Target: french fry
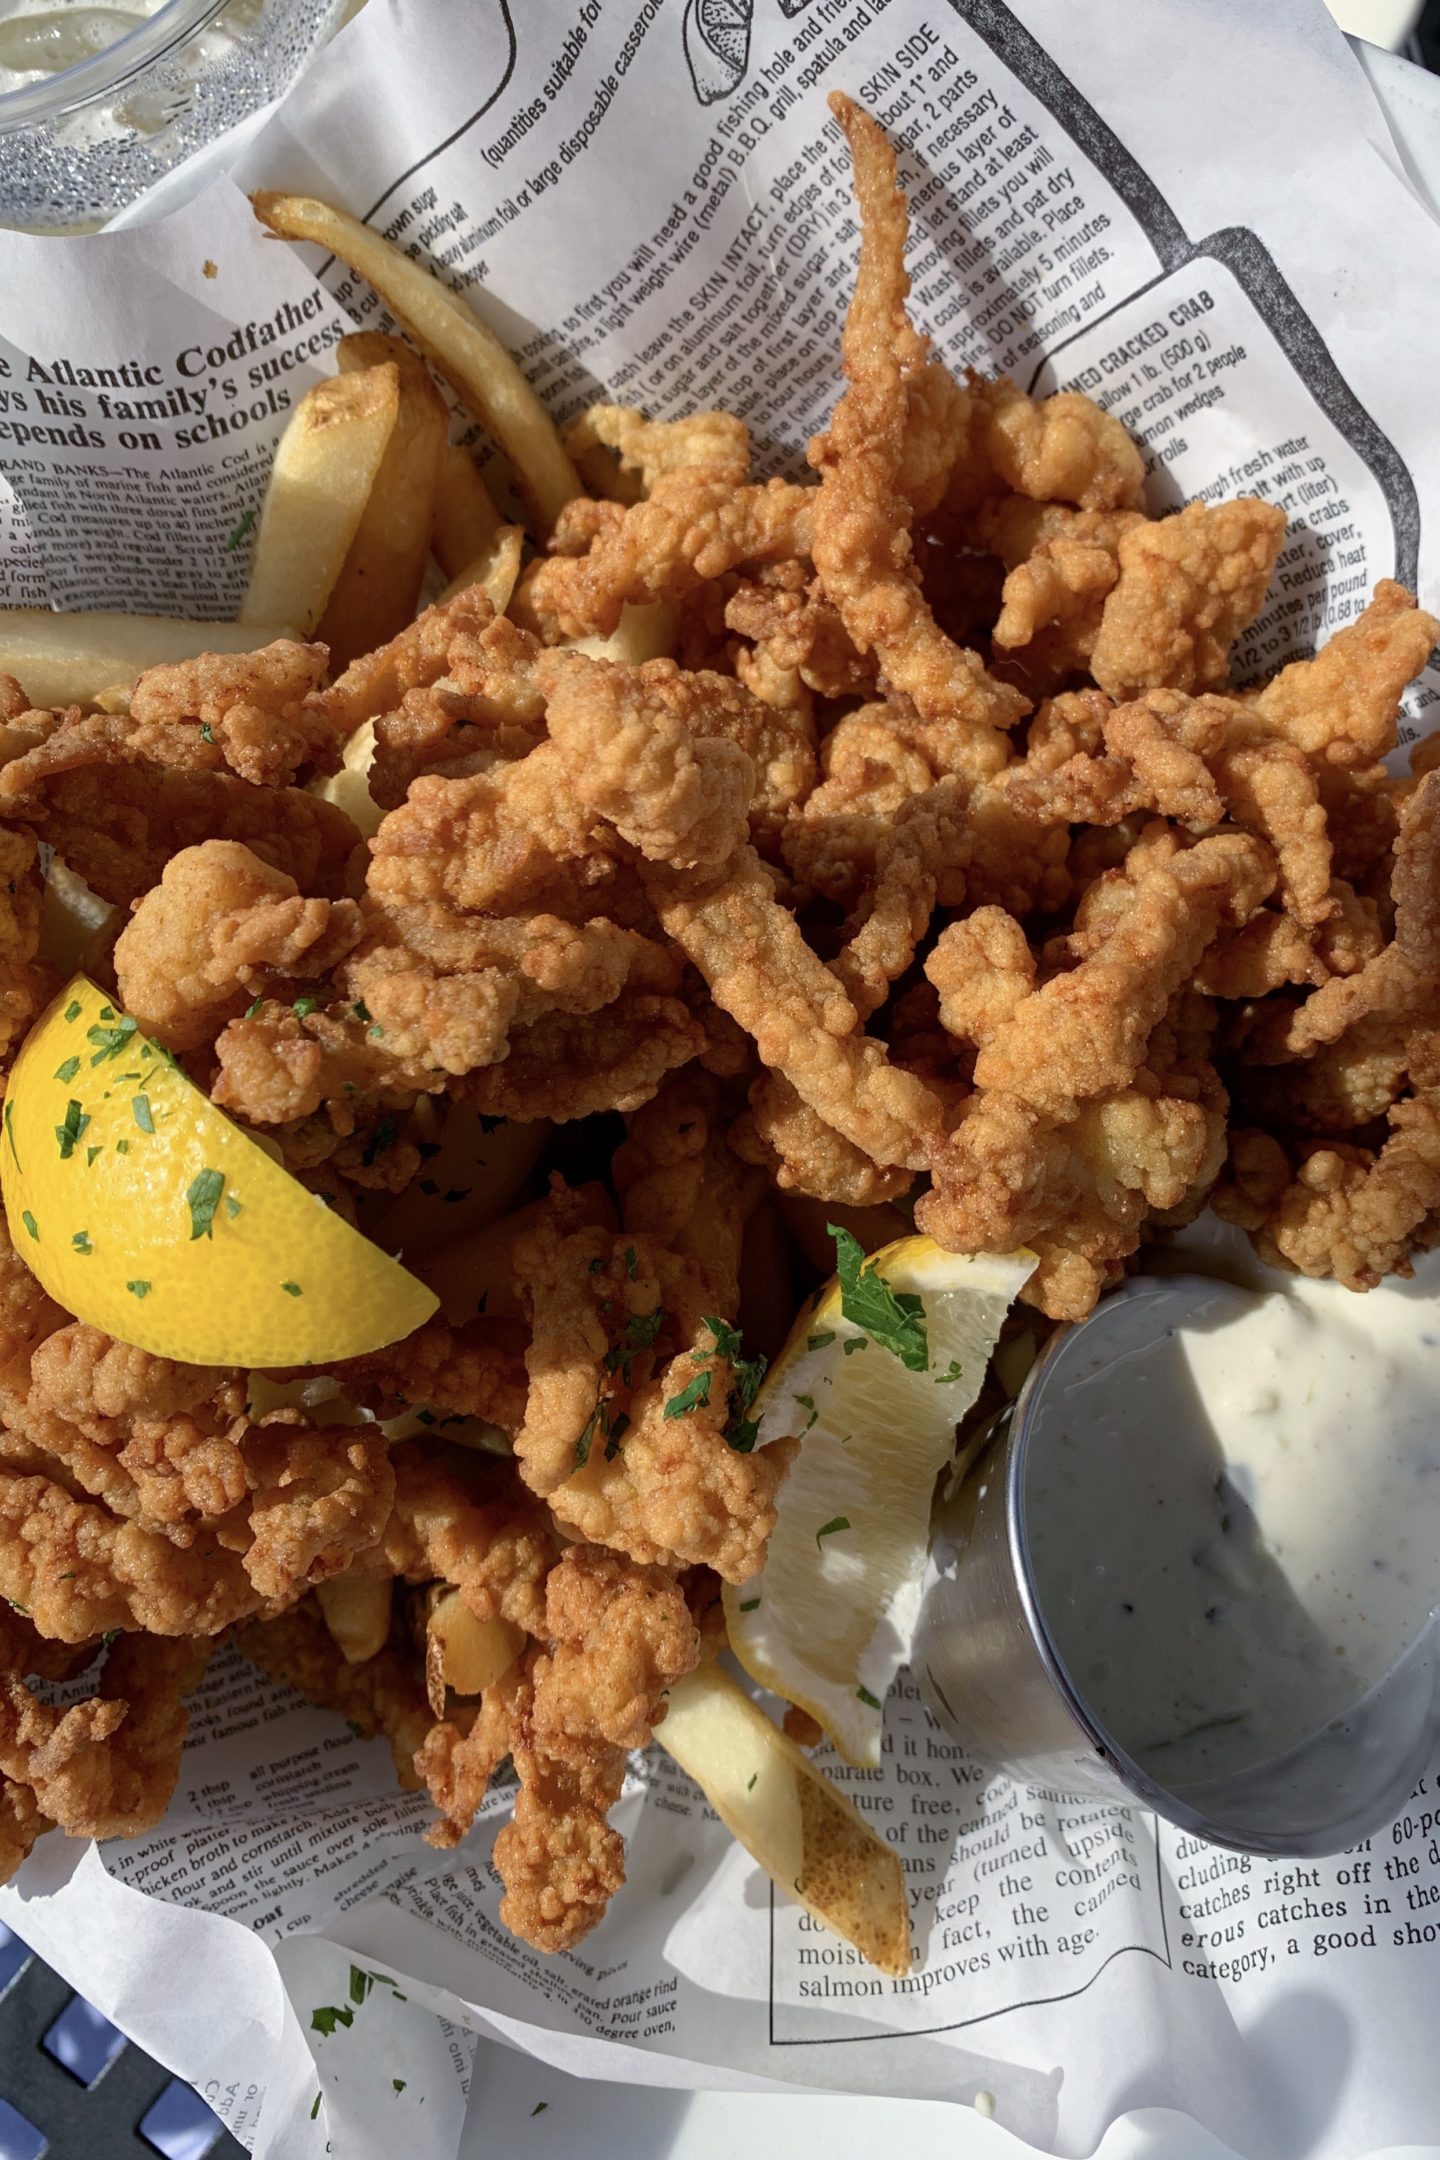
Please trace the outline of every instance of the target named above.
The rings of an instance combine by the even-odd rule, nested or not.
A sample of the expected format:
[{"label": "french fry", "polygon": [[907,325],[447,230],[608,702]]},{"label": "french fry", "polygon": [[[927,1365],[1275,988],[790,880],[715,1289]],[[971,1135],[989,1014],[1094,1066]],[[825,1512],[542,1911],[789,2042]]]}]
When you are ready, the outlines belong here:
[{"label": "french fry", "polygon": [[127,910],[106,903],[56,855],[49,864],[45,878],[38,957],[41,964],[63,980],[78,972],[90,973],[102,966],[127,917]]},{"label": "french fry", "polygon": [[447,579],[453,580],[486,551],[502,520],[470,451],[458,444],[448,444],[442,456],[436,499],[433,539],[434,553]]},{"label": "french fry", "polygon": [[304,394],[278,446],[260,518],[249,588],[241,610],[242,622],[270,621],[282,614],[294,621],[302,635],[310,636],[323,615],[357,533],[397,421],[400,400],[398,368],[390,364],[326,379]]},{"label": "french fry", "polygon": [[725,1672],[712,1663],[703,1666],[669,1689],[667,1714],[656,1729],[656,1739],[701,1789],[726,1826],[777,1885],[885,1972],[898,1977],[910,1971],[910,1926],[903,1870],[899,1856],[870,1828],[851,1803]]},{"label": "french fry", "polygon": [[406,1265],[432,1287],[440,1298],[442,1313],[451,1326],[459,1326],[480,1313],[492,1318],[524,1318],[522,1307],[513,1287],[512,1258],[514,1240],[539,1219],[544,1203],[538,1200],[489,1225],[429,1252],[406,1253]]},{"label": "french fry", "polygon": [[470,412],[481,421],[511,458],[539,537],[547,538],[563,505],[583,490],[550,416],[503,345],[461,298],[381,236],[352,217],[315,198],[259,190],[249,198],[260,221],[282,237],[315,244],[332,252],[367,280],[424,351]]},{"label": "french fry", "polygon": [[433,1596],[427,1621],[426,1662],[427,1698],[436,1717],[443,1714],[447,1688],[462,1696],[477,1696],[510,1669],[523,1649],[525,1638],[523,1631],[497,1615],[482,1621],[467,1607],[457,1591],[445,1588]]},{"label": "french fry", "polygon": [[141,673],[154,666],[186,660],[203,652],[234,653],[255,650],[278,639],[295,635],[298,625],[286,609],[272,618],[233,623],[204,622],[110,612],[68,613],[42,609],[0,609],[0,671],[14,676],[38,709],[93,704],[101,694],[130,688]]},{"label": "french fry", "polygon": [[500,526],[479,556],[451,581],[440,596],[442,603],[474,585],[482,586],[498,615],[505,613],[519,579],[524,535],[519,526]]},{"label": "french fry", "polygon": [[316,1585],[316,1596],[330,1634],[348,1663],[360,1665],[376,1655],[386,1642],[391,1626],[392,1582],[388,1576],[351,1572]]},{"label": "french fry", "polygon": [[336,351],[341,376],[392,364],[398,375],[398,407],[394,424],[359,523],[315,634],[330,648],[331,675],[339,673],[358,654],[386,642],[414,618],[429,559],[440,462],[445,445],[449,413],[424,362],[403,341],[376,331],[343,337]]}]

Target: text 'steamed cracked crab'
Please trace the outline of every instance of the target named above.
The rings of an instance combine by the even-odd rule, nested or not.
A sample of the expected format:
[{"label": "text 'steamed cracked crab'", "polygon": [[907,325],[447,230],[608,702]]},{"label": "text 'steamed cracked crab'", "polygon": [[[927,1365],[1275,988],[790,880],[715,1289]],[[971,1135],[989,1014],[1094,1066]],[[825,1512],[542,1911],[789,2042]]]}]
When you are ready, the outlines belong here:
[{"label": "text 'steamed cracked crab'", "polygon": [[[256,198],[282,236],[320,239],[372,280],[416,341],[357,335],[291,423],[261,521],[247,619],[303,632],[57,692],[1,680],[6,1241],[0,1268],[0,1875],[49,1828],[106,1838],[153,1825],[175,1785],[190,1691],[219,1643],[391,1745],[400,1781],[429,1788],[437,1845],[458,1843],[507,1760],[515,1804],[492,1846],[507,1925],[545,1951],[575,1945],[623,1881],[623,1841],[608,1819],[633,1753],[658,1734],[777,1879],[893,1972],[910,1956],[898,1861],[803,1752],[825,1728],[855,1760],[878,1748],[882,1689],[858,1649],[776,1727],[717,1662],[728,1642],[773,1686],[774,1646],[747,1656],[740,1628],[842,1548],[863,1556],[874,1525],[844,1497],[780,1551],[805,1451],[887,1429],[917,1567],[931,1494],[997,1342],[1087,1312],[1143,1246],[1213,1206],[1274,1263],[1367,1289],[1434,1239],[1440,1219],[1440,737],[1392,777],[1400,695],[1429,657],[1438,626],[1392,581],[1317,653],[1254,687],[1227,688],[1230,649],[1260,608],[1285,533],[1282,511],[1250,497],[1146,515],[1140,451],[1099,406],[948,372],[907,314],[907,210],[881,130],[842,98],[863,228],[838,401],[803,482],[751,483],[745,421],[722,411],[666,422],[599,405],[560,438],[466,308],[365,229],[307,199]],[[524,525],[497,514],[415,346],[471,400],[511,459]],[[297,537],[293,508],[326,422],[351,461]],[[450,587],[416,615],[432,553]]]}]

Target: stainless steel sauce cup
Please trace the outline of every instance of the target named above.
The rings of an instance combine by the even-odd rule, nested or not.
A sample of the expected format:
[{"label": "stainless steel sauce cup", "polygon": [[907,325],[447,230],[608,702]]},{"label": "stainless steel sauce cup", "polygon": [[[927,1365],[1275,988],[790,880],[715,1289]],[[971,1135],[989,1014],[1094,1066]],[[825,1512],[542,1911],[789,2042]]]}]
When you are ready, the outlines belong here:
[{"label": "stainless steel sauce cup", "polygon": [[[932,1715],[976,1758],[1028,1784],[1147,1807],[1188,1832],[1233,1849],[1275,1856],[1312,1857],[1341,1851],[1392,1820],[1424,1769],[1440,1731],[1440,1660],[1435,1623],[1370,1694],[1278,1761],[1209,1782],[1202,1793],[1170,1791],[1129,1757],[1105,1729],[1073,1680],[1049,1630],[1032,1566],[1026,1508],[1046,1473],[1036,1411],[1091,1361],[1121,1302],[1155,1294],[1157,1280],[1139,1276],[1110,1294],[1085,1322],[1061,1328],[1051,1338],[970,1479],[973,1515],[962,1535],[941,1534],[935,1555],[940,1572],[925,1594],[912,1665]],[[1167,1290],[1190,1282],[1200,1294],[1207,1278],[1166,1275]]]}]

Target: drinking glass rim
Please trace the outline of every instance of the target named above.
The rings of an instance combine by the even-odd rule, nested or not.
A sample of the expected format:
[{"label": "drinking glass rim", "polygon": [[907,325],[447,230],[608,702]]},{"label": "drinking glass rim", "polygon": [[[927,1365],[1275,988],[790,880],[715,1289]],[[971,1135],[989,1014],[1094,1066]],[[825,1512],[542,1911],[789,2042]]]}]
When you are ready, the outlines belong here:
[{"label": "drinking glass rim", "polygon": [[155,13],[110,46],[43,80],[0,93],[0,134],[10,133],[37,122],[53,120],[117,89],[221,13],[228,0],[165,0]]}]

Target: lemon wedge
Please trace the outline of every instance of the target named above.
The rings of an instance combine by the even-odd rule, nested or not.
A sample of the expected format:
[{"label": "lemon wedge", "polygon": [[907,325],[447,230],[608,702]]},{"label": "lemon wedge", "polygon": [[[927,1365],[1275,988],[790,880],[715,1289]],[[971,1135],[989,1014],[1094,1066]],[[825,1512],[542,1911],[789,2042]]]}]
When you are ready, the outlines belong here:
[{"label": "lemon wedge", "polygon": [[81,974],[71,981],[30,1031],[10,1076],[0,1135],[0,1184],[13,1245],[51,1295],[78,1318],[147,1351],[188,1363],[270,1367],[336,1361],[376,1349],[409,1333],[438,1309],[436,1294],[330,1210],[210,1102],[96,985]]},{"label": "lemon wedge", "polygon": [[801,1447],[778,1495],[778,1515],[761,1572],[744,1586],[725,1585],[724,1602],[730,1645],[754,1679],[814,1715],[846,1760],[867,1767],[880,1762],[883,1697],[910,1648],[918,1612],[936,1477],[952,1454],[957,1421],[976,1399],[1007,1310],[1037,1263],[1034,1254],[957,1256],[919,1234],[899,1239],[865,1260],[857,1240],[836,1231],[839,1269],[793,1330],[755,1400],[759,1443],[799,1435]]}]

